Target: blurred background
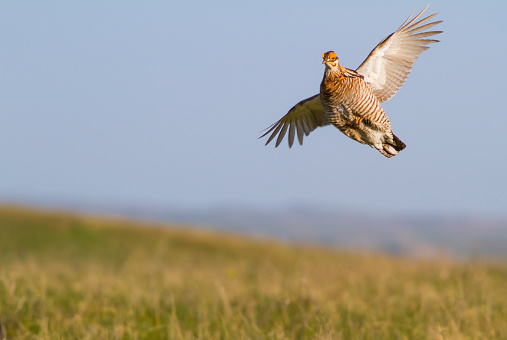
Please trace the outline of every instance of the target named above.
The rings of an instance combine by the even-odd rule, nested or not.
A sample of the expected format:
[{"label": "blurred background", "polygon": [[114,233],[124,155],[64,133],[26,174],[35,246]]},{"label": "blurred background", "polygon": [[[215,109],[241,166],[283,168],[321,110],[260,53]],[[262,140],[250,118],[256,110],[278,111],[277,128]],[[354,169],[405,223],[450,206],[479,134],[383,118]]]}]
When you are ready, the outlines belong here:
[{"label": "blurred background", "polygon": [[21,205],[109,214],[211,227],[301,242],[318,242],[350,248],[380,249],[402,254],[431,255],[444,253],[461,256],[507,256],[507,153],[503,145],[507,120],[504,102],[507,46],[505,42],[507,2],[443,1],[433,2],[426,13],[440,12],[436,19],[445,21],[436,28],[445,32],[436,38],[442,41],[422,54],[401,91],[384,106],[396,134],[408,147],[394,159],[386,159],[374,150],[349,139],[332,127],[320,128],[305,139],[304,147],[282,145],[277,149],[258,139],[262,130],[278,120],[297,102],[317,93],[323,73],[322,52],[335,50],[344,66],[355,69],[384,37],[396,30],[413,10],[420,11],[428,4],[422,1],[321,1],[317,2],[291,1],[245,3],[228,1],[162,1],[8,2],[0,4],[0,139],[1,151],[0,202],[4,205]]}]

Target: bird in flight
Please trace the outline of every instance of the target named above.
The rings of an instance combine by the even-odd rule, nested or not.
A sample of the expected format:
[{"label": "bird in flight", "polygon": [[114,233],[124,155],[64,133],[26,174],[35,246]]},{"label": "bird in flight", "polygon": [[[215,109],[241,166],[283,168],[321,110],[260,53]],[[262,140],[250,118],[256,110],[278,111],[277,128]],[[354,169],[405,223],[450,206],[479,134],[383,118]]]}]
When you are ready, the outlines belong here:
[{"label": "bird in flight", "polygon": [[398,154],[406,145],[392,133],[390,122],[380,104],[392,98],[405,82],[415,61],[422,52],[429,48],[427,45],[439,41],[427,38],[443,32],[427,30],[443,21],[429,21],[439,13],[436,13],[420,19],[429,5],[412,19],[413,12],[397,30],[381,41],[355,71],[341,66],[336,53],[331,51],[323,53],[324,76],[320,86],[320,93],[301,101],[291,108],[287,114],[267,129],[260,139],[271,133],[266,143],[266,146],[277,136],[275,147],[279,146],[288,130],[288,145],[292,147],[296,134],[302,146],[304,135],[308,136],[316,128],[332,124],[350,138],[376,149],[384,156],[390,158]]}]

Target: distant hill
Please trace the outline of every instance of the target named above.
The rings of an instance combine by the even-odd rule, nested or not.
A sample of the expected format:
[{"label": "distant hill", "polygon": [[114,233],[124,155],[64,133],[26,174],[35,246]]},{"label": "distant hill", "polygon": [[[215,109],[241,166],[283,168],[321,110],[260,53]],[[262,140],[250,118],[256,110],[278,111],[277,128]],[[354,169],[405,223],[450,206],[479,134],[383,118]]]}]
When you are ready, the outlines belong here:
[{"label": "distant hill", "polygon": [[321,243],[346,248],[384,251],[395,254],[422,256],[434,256],[443,254],[462,257],[479,256],[507,257],[507,220],[438,215],[417,215],[399,216],[336,212],[307,208],[296,208],[271,211],[231,208],[211,210],[192,212],[171,212],[155,211],[145,214],[133,212],[133,216],[144,217],[211,227],[249,234],[274,237],[291,241],[309,243]]},{"label": "distant hill", "polygon": [[384,215],[371,213],[335,211],[306,207],[295,207],[276,210],[267,210],[235,207],[197,210],[185,210],[168,207],[149,207],[113,205],[85,204],[65,202],[61,203],[43,204],[48,207],[81,212],[117,215],[143,220],[167,222],[191,225],[252,235],[265,236],[300,243],[317,243],[345,248],[378,251],[384,251],[389,253],[422,257],[444,255],[455,257],[507,257],[507,219],[484,218],[450,215]]}]

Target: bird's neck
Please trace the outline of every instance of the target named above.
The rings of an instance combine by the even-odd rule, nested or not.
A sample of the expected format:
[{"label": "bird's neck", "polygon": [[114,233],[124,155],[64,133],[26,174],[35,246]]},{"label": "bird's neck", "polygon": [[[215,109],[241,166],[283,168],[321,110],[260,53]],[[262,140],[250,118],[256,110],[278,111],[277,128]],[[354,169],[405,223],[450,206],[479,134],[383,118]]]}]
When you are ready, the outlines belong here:
[{"label": "bird's neck", "polygon": [[339,79],[343,74],[343,71],[341,66],[339,65],[336,67],[330,68],[326,67],[324,75],[324,79],[331,80]]},{"label": "bird's neck", "polygon": [[326,67],[324,75],[324,81],[338,81],[344,78],[341,77],[357,78],[355,77],[364,79],[364,77],[355,71],[341,66],[342,65],[338,65],[337,67],[332,68],[328,68]]}]

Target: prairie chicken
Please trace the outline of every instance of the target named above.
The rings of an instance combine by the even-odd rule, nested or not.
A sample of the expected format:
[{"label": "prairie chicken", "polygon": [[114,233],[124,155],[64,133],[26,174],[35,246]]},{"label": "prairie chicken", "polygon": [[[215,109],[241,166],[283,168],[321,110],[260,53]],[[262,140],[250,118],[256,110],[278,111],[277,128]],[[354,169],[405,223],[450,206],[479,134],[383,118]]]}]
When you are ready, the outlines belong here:
[{"label": "prairie chicken", "polygon": [[288,130],[288,145],[292,147],[296,132],[300,144],[303,145],[303,138],[318,127],[332,124],[350,138],[374,148],[389,159],[405,148],[405,144],[392,133],[390,122],[380,104],[393,97],[406,80],[415,61],[422,52],[429,48],[425,45],[439,41],[427,38],[443,32],[427,30],[443,21],[427,22],[439,13],[436,13],[419,20],[429,5],[412,19],[413,12],[402,25],[393,33],[381,41],[355,71],[341,66],[336,53],[332,51],[323,54],[325,69],[324,76],[320,86],[320,93],[301,101],[291,108],[287,114],[269,128],[260,138],[272,133],[265,145],[267,145],[278,135],[275,147],[278,147]]}]

